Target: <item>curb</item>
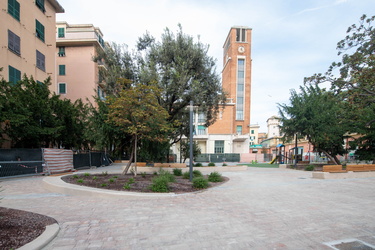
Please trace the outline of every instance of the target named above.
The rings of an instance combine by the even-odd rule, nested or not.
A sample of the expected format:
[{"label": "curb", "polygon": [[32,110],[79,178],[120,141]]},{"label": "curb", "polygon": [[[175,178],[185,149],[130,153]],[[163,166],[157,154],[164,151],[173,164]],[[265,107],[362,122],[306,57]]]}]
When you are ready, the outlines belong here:
[{"label": "curb", "polygon": [[23,246],[17,249],[20,250],[37,250],[41,249],[51,242],[56,236],[58,233],[60,229],[59,225],[57,223],[53,223],[55,224],[48,225],[43,233],[38,237],[32,241]]}]

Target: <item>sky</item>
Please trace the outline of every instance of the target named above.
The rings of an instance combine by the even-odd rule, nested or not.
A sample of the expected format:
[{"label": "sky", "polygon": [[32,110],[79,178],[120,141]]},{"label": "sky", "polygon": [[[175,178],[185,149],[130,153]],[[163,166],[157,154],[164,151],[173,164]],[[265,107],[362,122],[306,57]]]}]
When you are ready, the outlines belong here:
[{"label": "sky", "polygon": [[147,32],[159,40],[166,27],[174,32],[178,30],[178,24],[182,24],[183,32],[209,46],[208,55],[216,59],[216,70],[220,78],[223,65],[223,45],[231,26],[246,26],[252,28],[252,71],[251,124],[260,124],[260,132],[267,132],[266,120],[274,115],[278,115],[278,103],[289,103],[290,90],[294,89],[298,90],[304,79],[316,73],[325,73],[332,62],[340,60],[336,48],[337,42],[345,38],[347,28],[353,24],[358,24],[360,17],[364,14],[371,16],[375,15],[375,0],[224,0],[68,0],[57,0],[65,10],[65,14],[57,14],[56,21],[65,21],[69,24],[92,24],[101,29],[105,41],[128,45],[129,50],[135,49],[136,40]]}]

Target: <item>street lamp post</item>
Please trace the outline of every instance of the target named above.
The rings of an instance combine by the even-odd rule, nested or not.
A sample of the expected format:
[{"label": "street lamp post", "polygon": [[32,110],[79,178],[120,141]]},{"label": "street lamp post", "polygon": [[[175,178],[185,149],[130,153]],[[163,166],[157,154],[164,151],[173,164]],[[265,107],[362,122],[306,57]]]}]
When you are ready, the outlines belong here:
[{"label": "street lamp post", "polygon": [[190,129],[190,140],[189,138],[190,143],[189,158],[189,168],[190,176],[189,180],[192,181],[193,177],[193,142],[193,101],[190,101],[190,117],[189,121]]}]

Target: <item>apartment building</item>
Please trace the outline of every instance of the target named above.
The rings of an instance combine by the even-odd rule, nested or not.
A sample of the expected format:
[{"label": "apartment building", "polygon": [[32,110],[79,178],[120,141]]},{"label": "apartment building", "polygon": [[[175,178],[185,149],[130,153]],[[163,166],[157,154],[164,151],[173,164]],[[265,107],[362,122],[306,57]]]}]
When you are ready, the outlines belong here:
[{"label": "apartment building", "polygon": [[55,92],[63,98],[71,99],[73,102],[78,99],[95,104],[95,97],[98,96],[104,98],[103,86],[99,77],[99,67],[105,67],[104,64],[94,62],[93,58],[96,54],[98,49],[104,49],[105,43],[104,45],[103,35],[100,29],[91,24],[69,24],[66,22],[56,22],[56,62],[57,80],[55,86],[53,86]]},{"label": "apartment building", "polygon": [[20,80],[25,73],[28,77],[32,76],[37,81],[43,82],[46,78],[50,77],[53,84],[56,80],[55,67],[55,58],[56,42],[55,33],[56,13],[64,13],[62,6],[55,0],[2,0],[0,4],[0,68],[2,68],[0,75],[7,81],[15,83]]}]

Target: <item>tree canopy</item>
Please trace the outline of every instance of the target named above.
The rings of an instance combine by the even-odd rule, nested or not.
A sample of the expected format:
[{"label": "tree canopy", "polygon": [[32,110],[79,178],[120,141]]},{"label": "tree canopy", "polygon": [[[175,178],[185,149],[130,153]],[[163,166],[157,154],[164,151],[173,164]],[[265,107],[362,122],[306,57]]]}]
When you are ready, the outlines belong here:
[{"label": "tree canopy", "polygon": [[375,30],[373,26],[375,16],[369,17],[363,15],[360,19],[358,25],[354,24],[349,27],[347,31],[347,36],[337,44],[338,55],[341,56],[341,61],[332,63],[325,74],[320,73],[305,79],[305,83],[311,83],[318,84],[326,82],[331,83],[331,90],[340,97],[341,100],[345,102],[346,107],[347,121],[342,121],[350,125],[347,132],[361,134],[352,145],[352,149],[357,149],[357,156],[363,160],[375,160]]},{"label": "tree canopy", "polygon": [[338,164],[340,163],[336,155],[341,155],[346,152],[343,146],[344,135],[347,131],[347,127],[343,123],[343,108],[339,99],[333,93],[320,88],[318,86],[311,85],[309,86],[300,87],[300,94],[293,90],[291,92],[290,101],[290,105],[284,104],[279,104],[279,112],[281,116],[281,132],[286,140],[292,140],[296,134],[300,137],[305,138],[312,144],[316,152],[324,153],[332,160]]}]

